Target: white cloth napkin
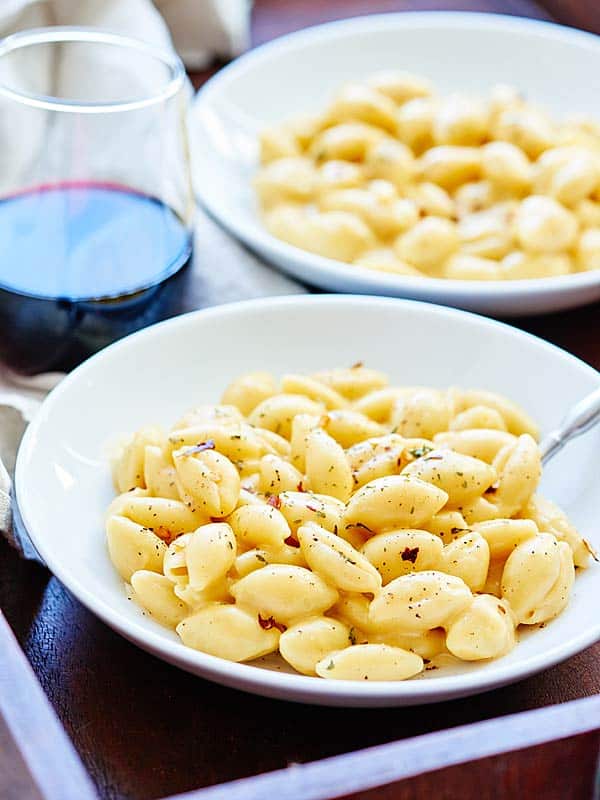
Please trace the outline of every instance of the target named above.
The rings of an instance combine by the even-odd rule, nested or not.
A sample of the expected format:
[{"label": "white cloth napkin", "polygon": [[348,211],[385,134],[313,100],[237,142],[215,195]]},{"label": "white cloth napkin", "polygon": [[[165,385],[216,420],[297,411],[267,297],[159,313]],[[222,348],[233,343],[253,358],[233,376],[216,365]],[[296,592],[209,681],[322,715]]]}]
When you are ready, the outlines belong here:
[{"label": "white cloth napkin", "polygon": [[174,46],[189,69],[199,69],[208,65],[215,57],[228,58],[239,54],[248,46],[249,38],[250,0],[154,0],[92,0],[1,0],[0,5],[0,36],[5,36],[16,31],[51,25],[64,25],[93,26],[139,38],[163,47]]},{"label": "white cloth napkin", "polygon": [[28,558],[39,558],[32,546],[22,526],[18,524],[13,524],[13,515],[11,507],[11,476],[14,470],[17,449],[28,422],[33,418],[46,394],[57,384],[62,377],[61,373],[49,373],[31,378],[23,378],[0,366],[0,532]]}]

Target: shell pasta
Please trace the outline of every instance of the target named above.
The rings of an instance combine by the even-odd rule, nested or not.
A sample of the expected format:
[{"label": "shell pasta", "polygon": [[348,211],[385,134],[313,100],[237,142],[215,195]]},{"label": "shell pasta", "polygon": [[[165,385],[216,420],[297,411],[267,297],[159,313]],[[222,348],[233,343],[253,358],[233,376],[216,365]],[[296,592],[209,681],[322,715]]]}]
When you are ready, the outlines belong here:
[{"label": "shell pasta", "polygon": [[427,80],[402,72],[383,72],[341,87],[323,112],[284,121],[263,131],[259,139],[260,165],[253,182],[265,227],[276,237],[304,250],[366,269],[406,276],[466,280],[511,280],[559,276],[600,268],[600,125],[592,119],[577,116],[558,122],[529,103],[513,87],[497,86],[485,98],[458,94],[438,95]]},{"label": "shell pasta", "polygon": [[[524,411],[506,398],[486,391],[390,386],[385,374],[358,365],[304,375],[286,374],[279,381],[265,372],[242,375],[225,390],[220,404],[192,408],[167,432],[155,427],[142,429],[123,442],[112,463],[116,496],[106,513],[107,552],[133,599],[160,624],[175,630],[185,645],[221,658],[244,663],[277,652],[293,669],[305,675],[338,680],[405,680],[454,660],[475,661],[501,657],[515,646],[519,628],[548,622],[566,608],[577,568],[586,568],[592,550],[558,507],[536,494],[541,468],[536,426]],[[386,103],[372,114],[385,121]]]}]

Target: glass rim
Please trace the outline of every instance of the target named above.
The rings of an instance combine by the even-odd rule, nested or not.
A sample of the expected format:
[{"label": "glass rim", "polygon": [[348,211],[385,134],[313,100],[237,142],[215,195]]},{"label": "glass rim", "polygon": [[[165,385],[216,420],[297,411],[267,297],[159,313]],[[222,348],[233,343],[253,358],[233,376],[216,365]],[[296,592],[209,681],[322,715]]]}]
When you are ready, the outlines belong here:
[{"label": "glass rim", "polygon": [[185,78],[185,69],[181,60],[177,54],[160,48],[136,38],[110,32],[98,28],[74,26],[52,26],[25,30],[9,35],[0,41],[0,59],[22,48],[41,44],[86,42],[118,46],[146,54],[161,62],[169,69],[171,74],[165,85],[154,94],[136,99],[117,101],[99,101],[89,102],[62,98],[15,89],[0,81],[0,94],[19,103],[45,110],[76,113],[109,113],[138,110],[166,101],[175,95],[182,88]]}]

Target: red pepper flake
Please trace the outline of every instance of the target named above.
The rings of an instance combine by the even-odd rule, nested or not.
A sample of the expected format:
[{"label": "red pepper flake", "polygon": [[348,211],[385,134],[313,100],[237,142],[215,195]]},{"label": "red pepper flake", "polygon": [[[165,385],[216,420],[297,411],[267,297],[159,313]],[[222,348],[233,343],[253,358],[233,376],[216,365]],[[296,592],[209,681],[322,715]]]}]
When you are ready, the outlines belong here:
[{"label": "red pepper flake", "polygon": [[298,482],[297,487],[296,487],[298,492],[305,493],[307,490],[304,488],[302,480]]},{"label": "red pepper flake", "polygon": [[258,623],[262,629],[267,630],[274,628],[282,633],[286,630],[286,626],[276,621],[273,616],[267,618],[263,618],[259,612],[258,617]]},{"label": "red pepper flake", "polygon": [[284,541],[285,544],[292,547],[299,548],[300,546],[299,542],[292,536],[294,535],[289,535]]},{"label": "red pepper flake", "polygon": [[192,455],[196,453],[202,452],[208,450],[212,450],[216,448],[215,440],[209,439],[207,441],[201,442],[196,445],[186,448],[186,450],[178,454],[179,457]]},{"label": "red pepper flake", "polygon": [[407,546],[401,554],[401,559],[404,561],[408,561],[414,564],[416,561],[419,551],[419,547],[411,548]]},{"label": "red pepper flake", "polygon": [[311,505],[308,505],[307,503],[306,508],[309,510],[315,513],[319,513],[319,509]]},{"label": "red pepper flake", "polygon": [[279,496],[277,495],[270,495],[267,500],[267,504],[277,509],[281,508],[281,501]]},{"label": "red pepper flake", "polygon": [[153,530],[156,535],[168,544],[170,544],[173,540],[177,538],[178,534],[173,532],[167,528],[163,526],[159,526],[153,529]]}]

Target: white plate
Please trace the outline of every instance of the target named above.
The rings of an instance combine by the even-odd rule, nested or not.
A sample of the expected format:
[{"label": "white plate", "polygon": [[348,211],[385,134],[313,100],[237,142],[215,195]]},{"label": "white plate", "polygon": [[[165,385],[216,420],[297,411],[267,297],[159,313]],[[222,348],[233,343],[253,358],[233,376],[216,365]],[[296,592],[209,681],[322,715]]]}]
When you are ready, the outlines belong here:
[{"label": "white plate", "polygon": [[[556,425],[568,407],[599,384],[597,371],[539,339],[496,322],[438,306],[390,299],[340,296],[302,296],[245,302],[194,313],[146,329],[102,351],[73,372],[52,392],[26,433],[18,455],[16,475],[17,498],[24,521],[37,549],[55,574],[91,610],[118,632],[148,651],[184,669],[223,684],[274,697],[320,704],[369,706],[426,703],[475,693],[523,678],[572,655],[600,638],[598,607],[600,567],[591,568],[578,576],[568,610],[544,629],[527,636],[511,654],[500,660],[425,674],[425,678],[399,683],[333,682],[245,664],[235,664],[183,647],[175,633],[162,628],[127,600],[124,585],[108,560],[102,519],[113,492],[104,450],[116,432],[127,432],[149,423],[171,424],[189,406],[216,401],[229,381],[242,372],[265,368],[277,374],[364,362],[369,366],[389,371],[395,383],[475,386],[503,392],[520,402],[546,429]],[[597,465],[600,435],[600,428],[575,441],[550,465],[542,489],[566,509],[585,535],[599,546],[600,482]]]},{"label": "white plate", "polygon": [[262,227],[250,181],[257,165],[257,132],[265,125],[298,112],[319,110],[341,83],[386,68],[404,69],[430,77],[443,93],[460,90],[484,94],[496,83],[510,83],[520,88],[532,100],[558,117],[571,112],[595,112],[600,94],[600,37],[556,25],[499,15],[427,12],[368,16],[320,26],[280,38],[245,55],[217,74],[198,95],[192,113],[194,177],[197,197],[221,224],[264,258],[299,279],[328,290],[380,294],[427,300],[492,314],[511,315],[542,313],[577,306],[600,298],[600,270],[554,278],[495,282],[457,281],[389,275],[346,264],[303,251],[273,237]]}]

